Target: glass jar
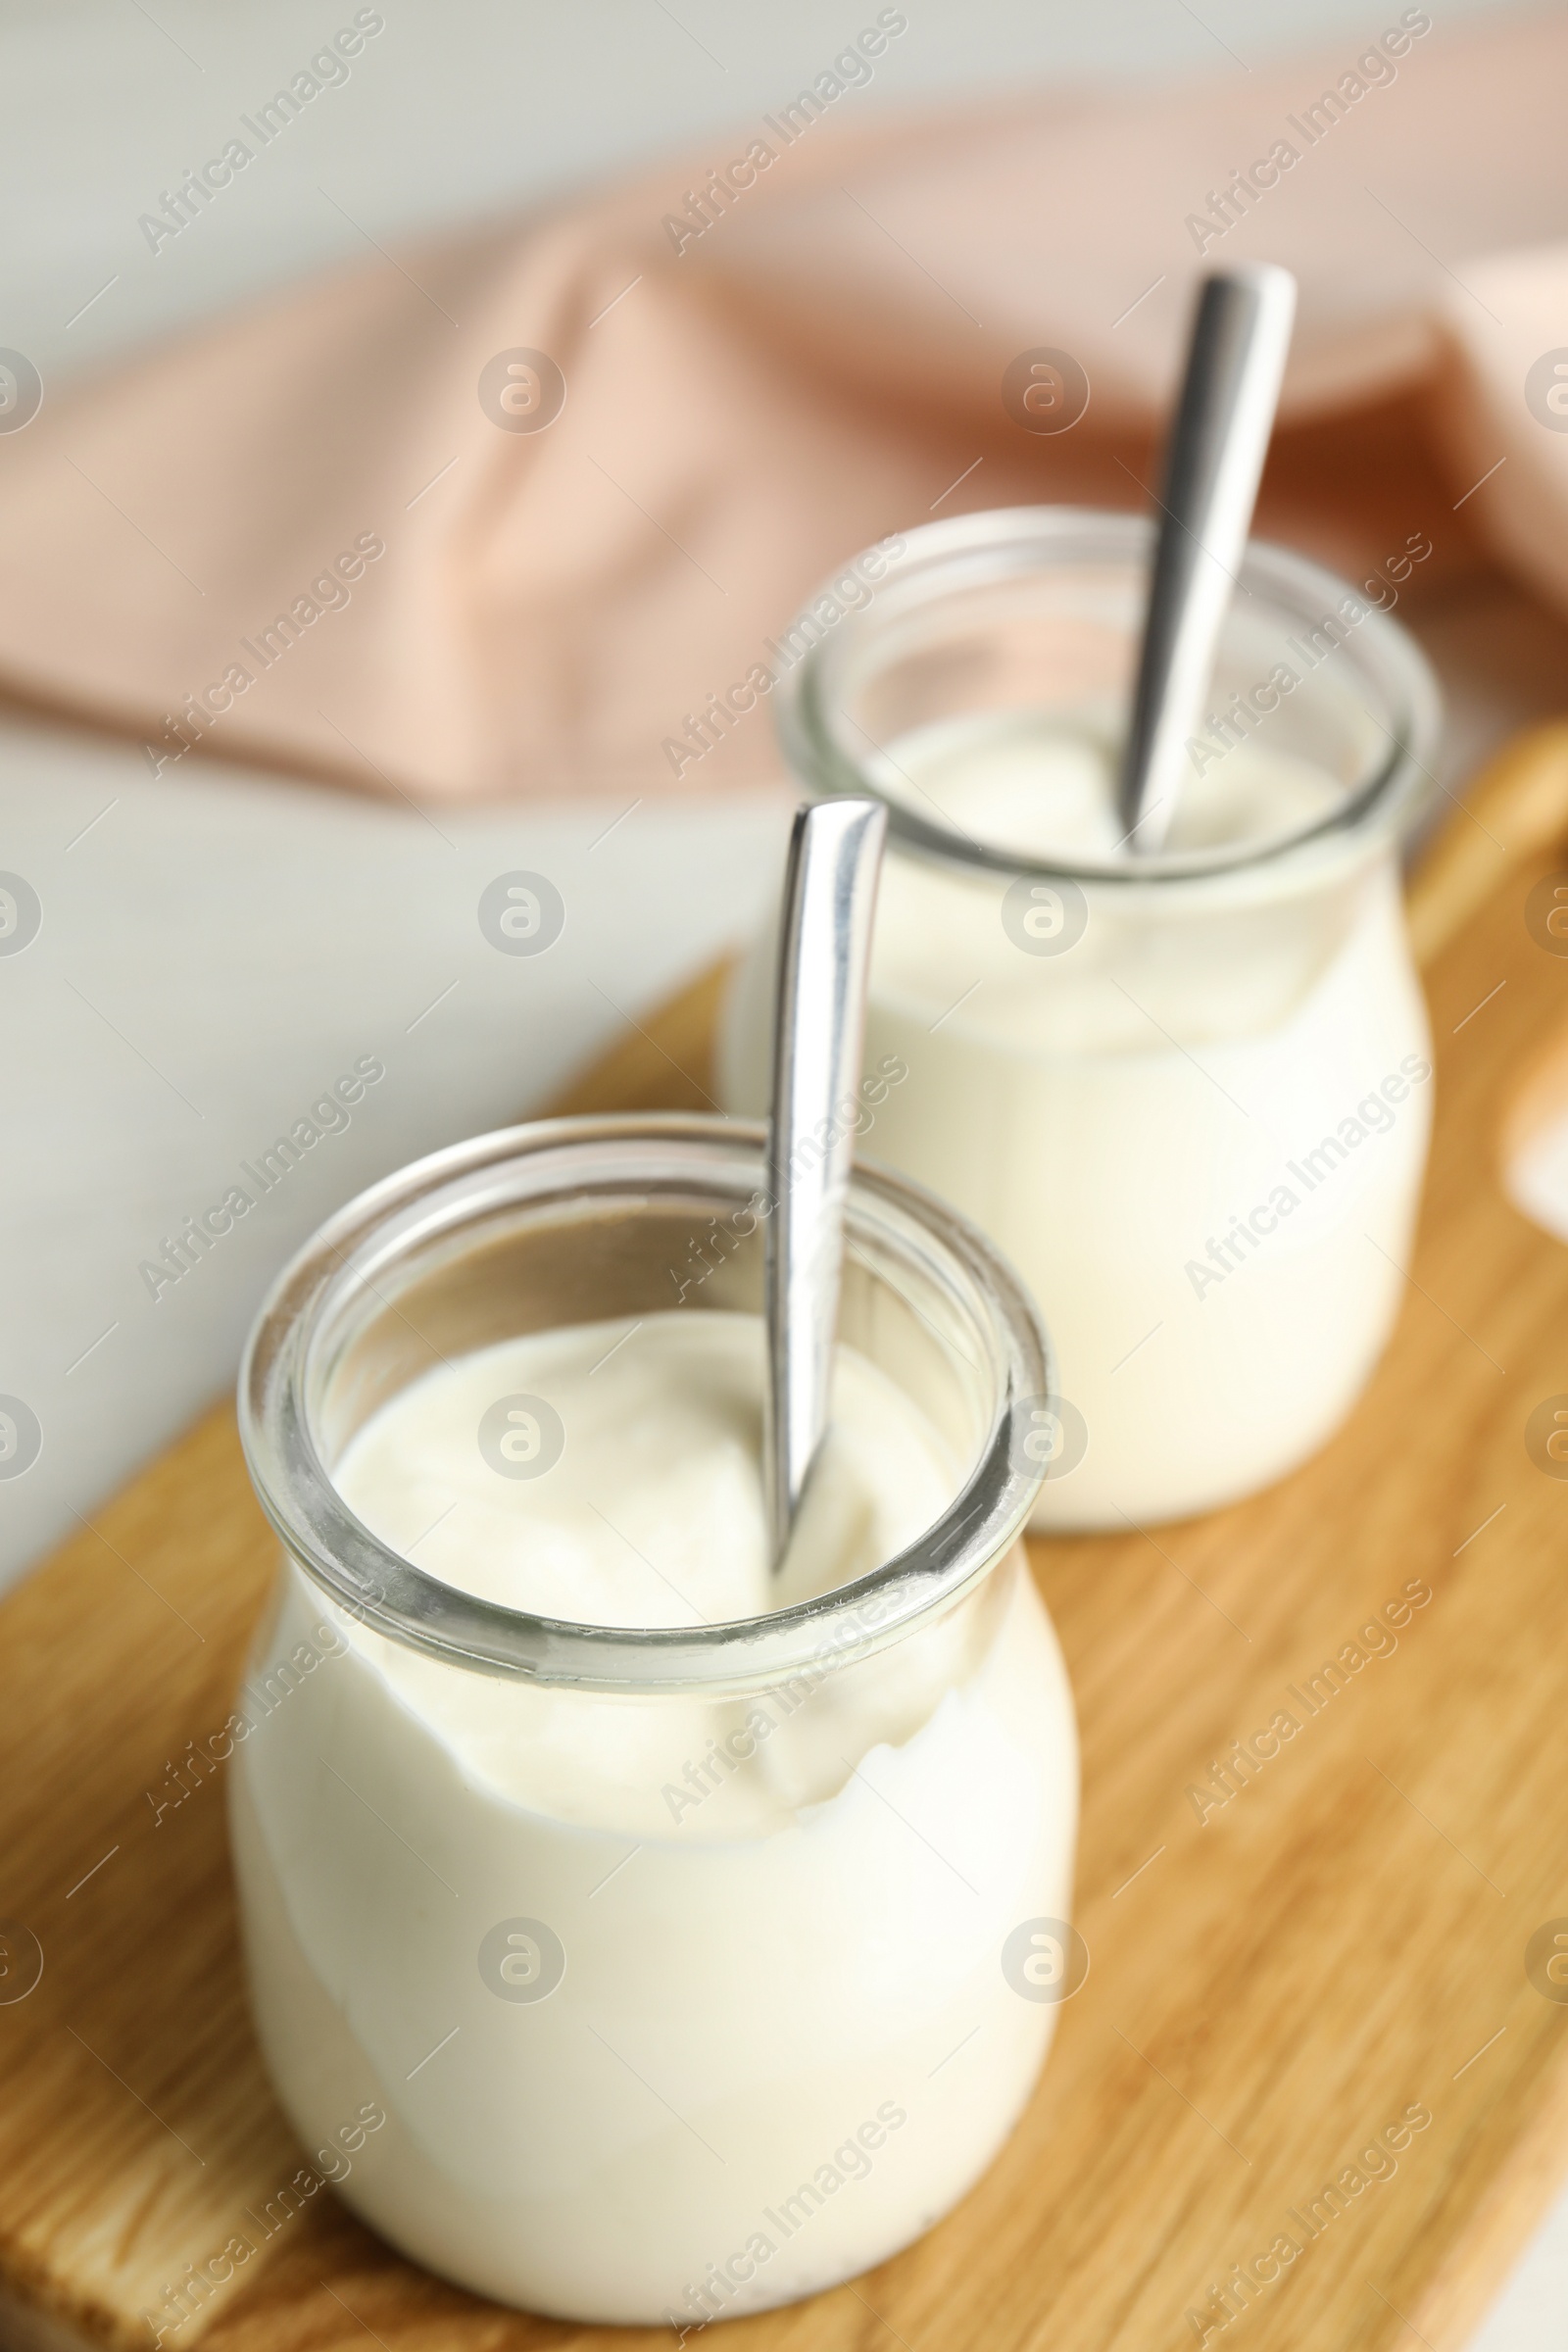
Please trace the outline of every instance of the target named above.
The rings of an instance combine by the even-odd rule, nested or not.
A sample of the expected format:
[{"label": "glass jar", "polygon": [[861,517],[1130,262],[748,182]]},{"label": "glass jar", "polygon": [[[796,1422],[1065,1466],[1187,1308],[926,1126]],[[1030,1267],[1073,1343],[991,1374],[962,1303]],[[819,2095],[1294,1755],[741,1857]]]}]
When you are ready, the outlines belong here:
[{"label": "glass jar", "polygon": [[[1399,840],[1427,804],[1438,704],[1423,656],[1375,600],[1398,593],[1381,578],[1364,594],[1284,550],[1251,544],[1224,633],[1210,714],[1190,747],[1193,775],[1217,806],[1246,772],[1267,817],[1271,775],[1315,795],[1308,812],[1145,858],[1025,855],[962,826],[936,776],[963,778],[964,744],[1006,743],[1010,729],[1087,749],[1113,777],[1142,624],[1151,526],[1129,515],[1043,508],[970,515],[914,531],[855,567],[879,584],[834,623],[813,604],[808,648],[776,689],[785,753],[811,793],[877,793],[891,809],[873,958],[865,1063],[888,1083],[864,1148],[941,1193],[991,1235],[1048,1309],[1063,1397],[1035,1526],[1090,1529],[1201,1511],[1262,1487],[1312,1453],[1348,1412],[1387,1340],[1402,1291],[1430,1127],[1430,1037],[1403,928],[1397,862]],[[719,1089],[727,1109],[749,1114],[764,1106],[774,943],[764,937],[741,965],[723,1017]],[[919,748],[944,741],[960,749],[934,767]]]},{"label": "glass jar", "polygon": [[231,1825],[253,2005],[271,2079],[319,2177],[400,2248],[468,2288],[564,2319],[685,2327],[826,2287],[891,2255],[961,2196],[997,2153],[1037,2075],[1056,2010],[1084,1966],[1066,1917],[1076,1818],[1076,1737],[1060,1655],[1017,1540],[1035,1495],[1051,1378],[1032,1308],[983,1239],[916,1187],[867,1169],[852,1187],[840,1333],[916,1403],[957,1466],[952,1503],[909,1548],[849,1587],[746,1622],[643,1631],[532,1617],[453,1589],[381,1544],[337,1494],[332,1468],[372,1412],[432,1367],[514,1336],[658,1312],[760,1311],[763,1132],[704,1117],[651,1115],[551,1121],[463,1143],[385,1180],[326,1224],[277,1282],[254,1332],[241,1381],[242,1435],[254,1485],[286,1553],[237,1705]]}]

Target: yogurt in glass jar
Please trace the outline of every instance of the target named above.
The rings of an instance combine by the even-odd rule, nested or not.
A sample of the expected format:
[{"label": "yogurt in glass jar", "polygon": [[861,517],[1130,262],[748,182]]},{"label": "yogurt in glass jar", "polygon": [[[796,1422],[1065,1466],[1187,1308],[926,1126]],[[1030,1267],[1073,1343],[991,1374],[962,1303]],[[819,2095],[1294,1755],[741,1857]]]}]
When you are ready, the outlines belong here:
[{"label": "yogurt in glass jar", "polygon": [[356,2146],[339,2193],[404,2251],[471,2289],[564,2319],[689,2328],[832,2285],[904,2246],[959,2198],[995,2157],[1035,2081],[1060,2002],[1081,1983],[1087,1955],[1067,1921],[1076,1819],[1076,1736],[1060,1655],[1017,1540],[1040,1484],[1030,1441],[1052,1399],[1044,1339],[1028,1301],[984,1240],[917,1188],[872,1171],[853,1183],[831,1430],[781,1572],[769,1573],[760,1474],[763,1136],[735,1122],[654,1116],[550,1122],[460,1145],[392,1178],[339,1213],[282,1276],[256,1328],[242,1380],[242,1430],[256,1489],[286,1547],[275,1598],[249,1661],[230,1803],[252,2001],[272,2081],[308,2150]]},{"label": "yogurt in glass jar", "polygon": [[[989,1232],[1049,1310],[1063,1398],[1036,1438],[1044,1478],[1035,1526],[1091,1529],[1199,1512],[1261,1488],[1309,1455],[1347,1416],[1388,1338],[1403,1288],[1430,1126],[1430,1039],[1401,918],[1397,847],[1427,802],[1437,698],[1424,659],[1398,624],[1329,573],[1280,549],[1250,546],[1224,637],[1212,700],[1161,855],[1133,858],[1115,813],[1116,763],[1142,615],[1150,529],[1132,516],[1044,509],[972,515],[913,532],[889,554],[874,598],[826,627],[779,688],[784,748],[809,790],[878,793],[891,808],[865,1033],[868,1069],[902,1073],[866,1120],[864,1150],[939,1191]],[[773,940],[763,937],[739,968],[722,1024],[719,1091],[727,1108],[750,1114],[764,1102]]]}]

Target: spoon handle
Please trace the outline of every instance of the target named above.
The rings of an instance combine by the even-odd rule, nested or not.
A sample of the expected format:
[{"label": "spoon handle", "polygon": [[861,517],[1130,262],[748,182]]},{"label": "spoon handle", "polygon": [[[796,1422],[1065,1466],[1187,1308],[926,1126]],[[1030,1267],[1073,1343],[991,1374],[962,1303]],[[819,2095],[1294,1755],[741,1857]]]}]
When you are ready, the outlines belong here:
[{"label": "spoon handle", "polygon": [[766,1190],[774,1207],[766,1226],[764,1285],[768,1358],[763,1451],[772,1564],[779,1565],[826,1424],[838,1313],[844,1215],[853,1162],[872,923],[887,811],[876,800],[836,798],[800,808],[795,820],[786,874],[775,1023]]},{"label": "spoon handle", "polygon": [[1149,855],[1161,847],[1186,768],[1188,741],[1197,730],[1211,680],[1218,640],[1243,558],[1273,422],[1295,313],[1296,281],[1288,270],[1261,264],[1207,277],[1201,286],[1167,461],[1141,659],[1119,790],[1120,818],[1132,849]]}]

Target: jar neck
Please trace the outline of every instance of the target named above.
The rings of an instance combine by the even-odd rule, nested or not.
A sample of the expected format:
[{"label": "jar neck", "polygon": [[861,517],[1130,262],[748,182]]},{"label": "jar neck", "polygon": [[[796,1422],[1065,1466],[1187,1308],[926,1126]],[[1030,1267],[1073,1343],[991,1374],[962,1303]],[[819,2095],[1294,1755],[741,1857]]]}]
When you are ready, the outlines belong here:
[{"label": "jar neck", "polygon": [[761,1689],[802,1671],[837,1666],[900,1640],[950,1608],[1008,1552],[1037,1494],[1041,1474],[1015,1438],[1054,1389],[1045,1338],[1028,1298],[983,1236],[922,1190],[877,1169],[857,1171],[847,1211],[846,1313],[891,1329],[903,1348],[927,1348],[931,1377],[968,1432],[957,1494],[917,1541],[857,1583],[760,1618],[704,1628],[632,1630],[549,1619],[483,1600],[425,1574],[374,1537],[337,1494],[330,1464],[381,1397],[432,1361],[487,1343],[515,1308],[530,1329],[594,1318],[560,1305],[581,1294],[600,1304],[618,1283],[634,1312],[656,1294],[671,1233],[730,1219],[760,1251],[757,1201],[764,1197],[764,1129],[718,1119],[654,1114],[543,1122],[460,1144],[384,1181],[326,1224],[279,1278],[253,1331],[240,1380],[241,1434],[258,1497],[292,1557],[350,1615],[390,1639],[478,1673],[628,1693]]},{"label": "jar neck", "polygon": [[[909,532],[896,551],[876,550],[882,572],[874,595],[829,627],[817,620],[813,642],[774,694],[781,743],[790,764],[812,794],[870,794],[888,805],[890,845],[959,874],[1069,880],[1109,893],[1155,890],[1349,853],[1349,861],[1397,841],[1419,818],[1437,786],[1429,766],[1439,714],[1435,683],[1420,649],[1388,613],[1335,575],[1290,552],[1255,541],[1247,550],[1217,672],[1247,679],[1274,653],[1278,658],[1252,687],[1270,712],[1285,710],[1298,741],[1319,717],[1340,797],[1312,820],[1264,839],[1132,858],[1021,854],[956,828],[928,801],[888,786],[891,749],[936,715],[985,716],[989,683],[998,716],[1029,711],[1071,725],[1072,694],[1088,675],[1113,754],[1122,729],[1152,531],[1142,516],[1066,509],[1017,509],[964,516]],[[827,588],[807,609],[808,615],[834,602]]]}]

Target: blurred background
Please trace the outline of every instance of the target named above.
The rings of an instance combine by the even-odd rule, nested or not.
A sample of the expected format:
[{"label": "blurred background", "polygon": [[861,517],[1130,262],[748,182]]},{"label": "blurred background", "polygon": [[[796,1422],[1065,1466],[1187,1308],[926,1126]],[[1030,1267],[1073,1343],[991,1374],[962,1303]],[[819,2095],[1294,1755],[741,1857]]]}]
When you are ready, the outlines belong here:
[{"label": "blurred background", "polygon": [[[258,1298],[288,1253],[330,1209],[378,1174],[443,1141],[516,1117],[750,930],[770,889],[791,796],[783,778],[751,794],[623,793],[431,810],[191,760],[156,777],[138,745],[14,713],[0,720],[0,866],[25,874],[47,909],[35,948],[0,965],[9,1148],[0,1158],[0,1390],[36,1413],[44,1445],[27,1477],[0,1482],[0,1582],[21,1573],[229,1383]],[[240,175],[191,234],[151,252],[137,220],[354,11],[290,0],[258,11],[180,0],[13,0],[0,19],[0,177],[9,223],[0,343],[29,355],[52,397],[164,340],[320,271],[433,233],[523,213],[746,124],[800,87],[870,15],[813,0],[773,12],[744,0],[384,0],[385,30],[256,172]],[[1377,27],[1359,0],[1120,0],[1094,10],[1063,0],[910,0],[907,27],[855,100],[866,120],[988,93],[1243,75],[1286,55],[1365,41]],[[1433,600],[1410,617],[1438,661],[1452,708],[1445,779],[1461,779],[1487,744],[1560,700],[1565,631],[1500,582],[1481,609]],[[384,1062],[385,1076],[234,1233],[155,1307],[137,1268],[361,1056]],[[549,872],[580,912],[552,956],[524,967],[490,951],[471,916],[485,883],[515,867]],[[1568,2219],[1558,2219],[1477,2341],[1477,2352],[1540,2352],[1568,2343]],[[1445,0],[1440,28],[1492,12],[1487,0]]]}]

